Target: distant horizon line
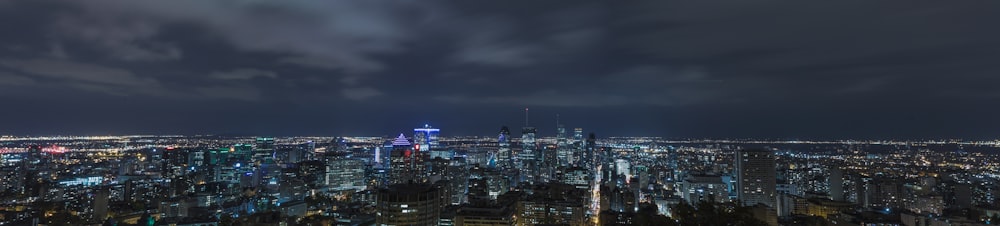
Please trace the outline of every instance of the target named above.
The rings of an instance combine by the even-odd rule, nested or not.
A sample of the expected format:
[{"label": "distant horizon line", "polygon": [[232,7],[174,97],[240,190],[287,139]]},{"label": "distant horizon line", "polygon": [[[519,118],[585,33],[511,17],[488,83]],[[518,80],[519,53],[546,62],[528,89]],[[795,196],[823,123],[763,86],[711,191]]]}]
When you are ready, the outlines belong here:
[{"label": "distant horizon line", "polygon": [[[709,141],[752,141],[793,142],[797,141],[804,142],[859,141],[882,141],[905,142],[955,142],[959,141],[970,142],[984,142],[989,141],[996,142],[1000,142],[1000,138],[990,139],[948,138],[790,138],[760,137],[756,138],[748,137],[688,137],[678,136],[674,137],[666,136],[604,136],[597,139],[649,138],[650,139],[660,139],[670,141],[696,141],[700,140]],[[267,137],[284,138],[324,137],[325,138],[348,137],[378,137],[390,139],[398,135],[383,135],[379,136],[371,135],[352,135],[348,136],[340,135],[333,136],[329,135],[298,135],[292,136],[284,135],[276,136],[260,135],[238,134],[195,134],[191,135],[181,134],[139,134],[117,135],[17,135],[5,134],[0,136],[0,139],[23,138],[86,138],[97,139],[103,137],[110,138],[130,138],[153,137],[209,137],[214,136],[218,137],[239,138]],[[453,135],[451,136],[439,136],[442,137],[493,137],[493,135]],[[541,136],[538,138],[558,138],[555,136]],[[409,139],[413,134],[407,136]],[[572,136],[567,136],[567,138],[572,138]]]}]

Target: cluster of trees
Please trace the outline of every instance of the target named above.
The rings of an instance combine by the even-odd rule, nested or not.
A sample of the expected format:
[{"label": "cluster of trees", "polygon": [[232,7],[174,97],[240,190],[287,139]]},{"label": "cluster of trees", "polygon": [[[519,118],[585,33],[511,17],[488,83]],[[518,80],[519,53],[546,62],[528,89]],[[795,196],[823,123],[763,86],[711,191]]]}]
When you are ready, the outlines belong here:
[{"label": "cluster of trees", "polygon": [[733,226],[767,226],[767,223],[755,218],[751,211],[751,207],[745,207],[741,205],[733,204],[724,204],[705,201],[701,201],[693,205],[683,202],[672,207],[672,219],[668,218],[668,222],[655,225],[692,226],[704,226],[708,225]]},{"label": "cluster of trees", "polygon": [[618,225],[621,219],[617,217],[630,217],[631,221],[629,225],[667,226],[767,226],[767,223],[754,217],[751,207],[744,207],[735,203],[715,203],[706,201],[702,201],[692,205],[685,202],[672,206],[672,218],[665,216],[659,214],[656,205],[645,203],[641,205],[637,212],[628,216],[616,215],[611,212],[602,213],[601,222],[602,225]]}]

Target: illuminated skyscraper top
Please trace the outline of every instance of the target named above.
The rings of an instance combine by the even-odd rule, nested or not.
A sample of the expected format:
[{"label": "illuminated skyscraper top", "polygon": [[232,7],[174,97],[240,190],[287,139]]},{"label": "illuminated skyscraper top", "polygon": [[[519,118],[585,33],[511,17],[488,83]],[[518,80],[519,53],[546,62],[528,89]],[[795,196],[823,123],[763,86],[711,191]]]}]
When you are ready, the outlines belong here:
[{"label": "illuminated skyscraper top", "polygon": [[414,150],[412,144],[403,134],[401,134],[392,141],[392,150],[390,151],[389,164],[390,168],[389,177],[389,184],[397,184],[409,181],[421,182],[425,179],[423,176],[423,164],[420,152],[419,150]]},{"label": "illuminated skyscraper top", "polygon": [[425,126],[421,128],[414,128],[414,143],[419,144],[419,151],[425,151],[437,148],[439,147],[439,137],[440,129],[430,127],[429,125],[425,124]]},{"label": "illuminated skyscraper top", "polygon": [[395,146],[410,146],[411,144],[405,136],[401,133],[398,137],[393,140],[392,145]]}]

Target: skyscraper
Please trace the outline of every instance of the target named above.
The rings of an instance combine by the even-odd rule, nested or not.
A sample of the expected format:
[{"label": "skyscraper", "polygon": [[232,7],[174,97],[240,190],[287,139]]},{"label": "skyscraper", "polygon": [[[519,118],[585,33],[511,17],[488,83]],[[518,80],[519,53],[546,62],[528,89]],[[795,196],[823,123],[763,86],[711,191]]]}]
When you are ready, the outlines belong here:
[{"label": "skyscraper", "polygon": [[425,178],[423,174],[423,162],[419,155],[419,151],[413,149],[413,147],[407,138],[402,134],[401,134],[392,141],[392,149],[390,152],[390,161],[389,184],[396,184],[412,182],[422,182]]},{"label": "skyscraper", "polygon": [[843,170],[837,167],[830,169],[830,175],[828,180],[830,195],[832,200],[837,201],[845,201],[844,190],[844,178]]},{"label": "skyscraper", "polygon": [[437,225],[440,217],[442,204],[442,190],[429,184],[420,183],[418,184],[401,184],[391,185],[378,191],[376,198],[376,225]]},{"label": "skyscraper", "polygon": [[758,204],[764,204],[771,207],[775,207],[776,198],[775,194],[776,190],[776,165],[773,152],[765,150],[740,150],[736,152],[735,162],[737,181],[737,198],[747,206],[752,206]]},{"label": "skyscraper", "polygon": [[573,154],[573,160],[572,164],[576,166],[584,166],[583,164],[586,160],[586,155],[584,152],[584,146],[585,144],[583,138],[583,128],[574,128],[573,138],[572,142]]},{"label": "skyscraper", "polygon": [[254,149],[253,145],[249,144],[237,144],[232,147],[231,151],[233,155],[234,160],[231,161],[249,165],[248,163],[252,162],[252,160],[254,153]]},{"label": "skyscraper", "polygon": [[429,125],[425,124],[425,126],[421,128],[414,128],[414,143],[419,145],[419,151],[425,152],[439,147],[439,137],[440,129],[430,127]]},{"label": "skyscraper", "polygon": [[255,143],[254,150],[253,161],[257,167],[258,172],[252,175],[255,177],[254,182],[258,183],[257,185],[263,185],[268,186],[272,190],[276,189],[280,175],[281,168],[275,164],[274,156],[275,146],[275,138],[271,137],[257,137]]},{"label": "skyscraper", "polygon": [[328,156],[326,160],[326,167],[325,184],[336,191],[353,189],[356,190],[362,190],[365,188],[364,177],[364,160],[353,158],[350,154],[344,153],[335,153]]},{"label": "skyscraper", "polygon": [[575,143],[582,143],[583,141],[583,128],[574,128],[574,130],[573,139]]},{"label": "skyscraper", "polygon": [[510,132],[507,126],[503,126],[500,130],[498,138],[498,151],[497,155],[498,161],[498,167],[505,170],[512,167],[513,155],[512,151],[510,147]]},{"label": "skyscraper", "polygon": [[602,156],[602,158],[607,158],[607,160],[604,159],[598,160],[596,155],[597,155],[596,135],[594,133],[590,133],[583,148],[585,153],[584,167],[594,169],[596,169],[597,165],[610,161],[611,156]]},{"label": "skyscraper", "polygon": [[254,149],[253,161],[258,164],[273,163],[273,159],[275,139],[272,137],[257,137]]},{"label": "skyscraper", "polygon": [[534,182],[540,172],[539,165],[539,158],[541,157],[540,153],[537,153],[537,144],[535,139],[537,130],[533,127],[524,127],[522,130],[522,139],[521,137],[522,148],[518,155],[518,159],[520,163],[517,167],[521,170],[521,174],[530,182]]},{"label": "skyscraper", "polygon": [[567,137],[566,130],[562,124],[557,124],[557,145],[556,154],[557,162],[559,167],[568,167],[571,163],[571,158],[573,157],[572,150],[569,146]]}]

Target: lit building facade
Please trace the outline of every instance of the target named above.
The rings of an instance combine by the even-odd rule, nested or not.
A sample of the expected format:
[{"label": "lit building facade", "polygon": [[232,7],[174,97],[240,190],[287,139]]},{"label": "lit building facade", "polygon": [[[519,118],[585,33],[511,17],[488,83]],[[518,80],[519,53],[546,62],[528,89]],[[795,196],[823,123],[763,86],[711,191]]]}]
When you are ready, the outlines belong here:
[{"label": "lit building facade", "polygon": [[442,196],[442,190],[432,185],[423,183],[417,183],[415,184],[395,184],[378,190],[376,197],[376,225],[382,226],[399,225],[437,225],[440,217]]},{"label": "lit building facade", "polygon": [[364,179],[364,160],[352,158],[352,156],[347,154],[331,155],[327,160],[325,180],[325,184],[334,190],[348,190],[352,189],[357,190],[363,190],[366,186]]},{"label": "lit building facade", "polygon": [[401,133],[397,138],[392,141],[392,150],[390,151],[389,176],[389,184],[397,184],[413,182],[425,182],[424,167],[423,160],[420,156],[419,151],[415,150],[407,138]]},{"label": "lit building facade", "polygon": [[498,137],[498,147],[497,156],[498,162],[497,166],[501,169],[511,169],[513,160],[513,155],[512,150],[510,146],[510,132],[507,126],[503,126],[500,131]]},{"label": "lit building facade", "polygon": [[439,137],[440,129],[430,127],[430,126],[425,124],[425,126],[421,128],[414,128],[414,143],[417,144],[418,150],[424,152],[435,149],[440,148]]},{"label": "lit building facade", "polygon": [[776,197],[776,168],[774,153],[766,150],[738,150],[736,154],[735,160],[737,180],[736,184],[737,192],[737,197],[745,206],[753,206],[757,204],[763,204],[771,207],[775,207]]},{"label": "lit building facade", "polygon": [[530,182],[534,182],[537,180],[540,173],[539,158],[541,158],[541,153],[538,153],[536,139],[537,130],[533,127],[524,127],[522,131],[522,136],[521,140],[522,146],[521,150],[518,154],[518,167],[526,181]]}]

